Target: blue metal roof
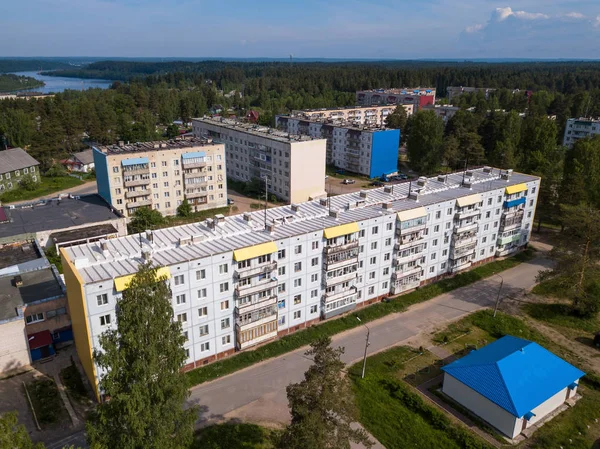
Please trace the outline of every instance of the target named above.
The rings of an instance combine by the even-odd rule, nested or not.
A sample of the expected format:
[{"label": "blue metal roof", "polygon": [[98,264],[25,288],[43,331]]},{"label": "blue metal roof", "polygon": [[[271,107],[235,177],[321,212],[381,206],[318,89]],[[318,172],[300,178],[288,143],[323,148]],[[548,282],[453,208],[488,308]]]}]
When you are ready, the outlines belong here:
[{"label": "blue metal roof", "polygon": [[585,373],[550,352],[536,343],[510,336],[506,336],[486,346],[442,368],[447,373],[518,418],[522,417],[551,397],[580,379]]},{"label": "blue metal roof", "polygon": [[188,153],[184,153],[182,156],[183,159],[189,159],[205,157],[207,153],[203,152],[190,152]]},{"label": "blue metal roof", "polygon": [[144,164],[148,164],[150,160],[146,157],[139,157],[141,158],[136,158],[126,159],[122,160],[122,165],[125,166],[135,165]]}]

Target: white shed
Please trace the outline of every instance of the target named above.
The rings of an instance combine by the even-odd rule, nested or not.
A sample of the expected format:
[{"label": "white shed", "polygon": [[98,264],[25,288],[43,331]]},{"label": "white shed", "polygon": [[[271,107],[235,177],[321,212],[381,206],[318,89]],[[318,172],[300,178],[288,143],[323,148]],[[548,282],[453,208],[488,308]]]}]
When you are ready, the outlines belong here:
[{"label": "white shed", "polygon": [[575,395],[579,380],[584,373],[536,343],[510,336],[506,336],[444,367],[443,392],[507,436],[513,438],[533,424],[539,421],[563,404],[566,400]]}]

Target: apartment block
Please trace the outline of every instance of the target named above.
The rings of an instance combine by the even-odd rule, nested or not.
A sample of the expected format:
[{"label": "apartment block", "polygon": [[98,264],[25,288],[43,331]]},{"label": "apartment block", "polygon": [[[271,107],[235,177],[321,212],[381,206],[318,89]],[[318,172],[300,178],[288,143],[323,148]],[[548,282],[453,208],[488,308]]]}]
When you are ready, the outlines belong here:
[{"label": "apartment block", "polygon": [[135,143],[93,147],[98,191],[104,200],[126,217],[130,217],[138,208],[147,207],[158,210],[164,215],[175,215],[178,207],[186,198],[194,211],[223,207],[227,206],[226,166],[224,146],[209,139],[192,138],[188,139]]},{"label": "apartment block", "polygon": [[39,171],[39,162],[32,157],[24,150],[20,148],[13,148],[6,150],[0,151],[0,193],[4,191],[11,190],[18,187],[21,180],[28,176],[34,182],[40,182]]},{"label": "apartment block", "polygon": [[[384,106],[357,106],[334,108],[311,109],[305,110],[292,110],[291,116],[312,120],[316,120],[334,124],[344,122],[357,126],[363,125],[372,126],[383,126],[388,115],[394,112],[396,106],[392,105]],[[403,106],[408,116],[412,115],[414,111],[414,104],[404,104]]]},{"label": "apartment block", "polygon": [[362,125],[354,125],[350,122],[340,120],[332,121],[313,118],[304,118],[303,115],[297,116],[276,116],[276,123],[277,127],[289,133],[307,135],[317,138],[327,138],[326,156],[327,163],[348,171],[368,176],[373,178],[398,172],[398,151],[400,139],[400,130]]},{"label": "apartment block", "polygon": [[316,200],[271,209],[227,217],[219,216],[197,223],[164,229],[61,249],[70,310],[78,353],[91,384],[97,389],[100,372],[89,355],[97,348],[100,334],[115,326],[115,307],[141,263],[152,261],[167,278],[172,292],[173,319],[182,323],[188,370],[349,311],[413,289],[516,251],[529,241],[540,181],[537,177],[487,167],[480,169]]},{"label": "apartment block", "polygon": [[433,111],[437,116],[442,118],[446,125],[450,119],[460,111],[460,107],[455,106],[451,105],[435,105],[427,105],[422,108],[422,110],[427,111]]},{"label": "apartment block", "polygon": [[244,123],[229,119],[219,118],[202,118],[193,120],[193,133],[197,136],[208,137],[225,145],[227,161],[227,176],[235,180],[248,182],[253,179],[267,179],[268,192],[290,203],[300,202],[325,196],[325,168],[326,140],[303,135],[294,135],[274,129],[250,123]]},{"label": "apartment block", "polygon": [[600,119],[584,118],[569,118],[566,123],[563,145],[571,148],[577,140],[584,138],[590,138],[600,134]]},{"label": "apartment block", "polygon": [[436,90],[433,88],[391,88],[389,89],[376,89],[360,91],[356,92],[356,96],[357,104],[364,106],[387,105],[395,105],[400,104],[413,106],[413,112],[416,112],[426,105],[435,103]]}]

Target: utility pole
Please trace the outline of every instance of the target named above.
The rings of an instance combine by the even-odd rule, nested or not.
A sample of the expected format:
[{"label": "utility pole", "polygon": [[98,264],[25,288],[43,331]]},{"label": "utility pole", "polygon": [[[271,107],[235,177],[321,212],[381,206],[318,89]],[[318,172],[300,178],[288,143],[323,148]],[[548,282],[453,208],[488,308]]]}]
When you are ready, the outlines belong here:
[{"label": "utility pole", "polygon": [[366,366],[367,354],[368,347],[370,343],[369,342],[370,330],[368,326],[361,321],[359,317],[356,317],[358,321],[362,324],[367,328],[367,332],[366,339],[364,355],[363,362],[362,374],[361,378],[364,379],[365,375]]},{"label": "utility pole", "polygon": [[497,312],[497,311],[499,304],[501,291],[503,287],[503,281],[504,283],[503,277],[498,274],[494,274],[497,276],[501,278],[501,282],[498,291],[495,306],[493,316],[495,319]]}]

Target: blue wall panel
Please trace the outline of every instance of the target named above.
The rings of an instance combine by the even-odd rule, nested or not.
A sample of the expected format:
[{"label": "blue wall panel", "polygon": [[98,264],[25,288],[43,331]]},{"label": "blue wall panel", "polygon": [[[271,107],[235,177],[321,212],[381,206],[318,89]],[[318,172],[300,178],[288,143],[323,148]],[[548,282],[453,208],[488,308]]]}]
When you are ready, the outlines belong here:
[{"label": "blue wall panel", "polygon": [[373,131],[371,163],[369,176],[372,178],[379,177],[383,174],[387,175],[398,171],[398,154],[400,138],[400,130],[390,130]]},{"label": "blue wall panel", "polygon": [[54,334],[53,337],[53,342],[55,343],[59,343],[73,340],[73,333],[72,328],[67,328],[69,329],[64,329],[54,333],[58,334],[58,338],[54,338]]},{"label": "blue wall panel", "polygon": [[95,148],[94,147],[93,152],[96,176],[97,187],[99,195],[109,204],[112,205],[109,178],[107,159],[107,155],[103,153]]}]

